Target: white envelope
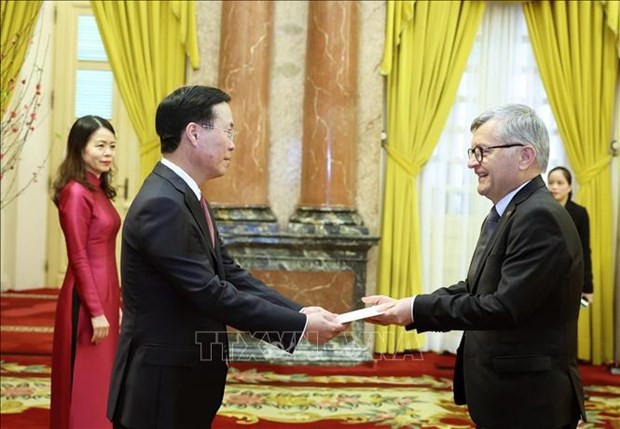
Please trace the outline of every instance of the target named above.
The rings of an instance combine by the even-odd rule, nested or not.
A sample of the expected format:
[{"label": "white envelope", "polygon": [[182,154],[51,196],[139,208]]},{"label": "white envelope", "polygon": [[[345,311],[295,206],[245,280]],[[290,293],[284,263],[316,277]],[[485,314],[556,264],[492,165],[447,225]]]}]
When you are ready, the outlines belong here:
[{"label": "white envelope", "polygon": [[376,306],[372,306],[361,309],[341,314],[337,316],[337,321],[342,324],[347,323],[354,321],[359,320],[381,315],[385,313],[385,311],[378,311]]}]

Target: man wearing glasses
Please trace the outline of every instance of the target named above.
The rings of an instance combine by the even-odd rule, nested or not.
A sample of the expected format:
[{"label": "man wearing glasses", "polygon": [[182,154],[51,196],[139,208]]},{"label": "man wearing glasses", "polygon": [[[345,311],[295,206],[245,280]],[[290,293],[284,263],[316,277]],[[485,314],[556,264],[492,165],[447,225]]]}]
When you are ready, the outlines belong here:
[{"label": "man wearing glasses", "polygon": [[154,168],[135,198],[125,219],[122,238],[121,271],[124,314],[109,396],[108,416],[116,429],[176,428],[180,429],[209,428],[223,399],[228,360],[227,324],[292,353],[302,337],[318,345],[325,342],[348,327],[337,322],[335,315],[319,307],[304,308],[268,287],[236,264],[220,240],[207,203],[201,193],[200,186],[226,173],[234,147],[233,116],[229,105],[230,97],[220,89],[203,86],[190,86],[177,89],[159,104],[156,115],[156,129],[159,136],[163,158]]},{"label": "man wearing glasses", "polygon": [[383,296],[370,296],[363,299],[365,303],[382,305],[387,313],[369,320],[375,323],[404,325],[419,332],[465,330],[458,352],[454,378],[454,399],[457,404],[467,404],[470,415],[479,428],[508,429],[515,428],[575,428],[579,419],[585,419],[582,387],[577,365],[577,322],[583,282],[583,258],[578,234],[571,219],[546,189],[541,174],[547,167],[549,148],[547,129],[541,119],[528,106],[509,104],[481,114],[471,123],[472,141],[468,154],[468,165],[478,177],[477,192],[492,201],[494,206],[485,221],[465,280],[431,293],[398,300]]}]

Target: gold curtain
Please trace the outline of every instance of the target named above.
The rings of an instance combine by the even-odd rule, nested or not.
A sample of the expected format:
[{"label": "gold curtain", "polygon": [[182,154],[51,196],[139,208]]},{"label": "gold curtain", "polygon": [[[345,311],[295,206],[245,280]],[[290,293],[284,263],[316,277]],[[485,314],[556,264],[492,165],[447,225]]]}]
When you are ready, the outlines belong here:
[{"label": "gold curtain", "polygon": [[576,201],[586,207],[590,216],[592,264],[595,298],[590,310],[581,310],[579,325],[579,357],[599,364],[613,359],[613,303],[614,299],[613,280],[611,183],[611,159],[609,148],[611,137],[615,87],[618,81],[618,55],[616,47],[616,36],[607,24],[602,2],[535,1],[523,4],[526,19],[538,67],[572,167],[579,185]]},{"label": "gold curtain", "polygon": [[[387,1],[386,43],[381,71],[387,75],[388,127],[387,159],[377,287],[377,293],[399,298],[422,293],[421,274],[419,216],[417,184],[418,176],[437,144],[451,108],[484,11],[485,3],[480,1]],[[413,333],[406,334],[401,326],[377,327],[374,350],[379,353],[392,353],[419,348],[422,338]]]},{"label": "gold curtain", "polygon": [[601,3],[605,12],[607,25],[614,35],[617,53],[620,58],[620,1],[616,0],[601,0]]},{"label": "gold curtain", "polygon": [[0,96],[1,116],[4,116],[4,111],[7,106],[13,92],[15,80],[19,76],[34,29],[36,24],[42,1],[8,1],[2,0],[0,4],[0,80]]},{"label": "gold curtain", "polygon": [[185,82],[186,61],[188,56],[193,69],[199,66],[195,16],[195,3],[191,1],[116,1],[92,0],[91,2],[104,45],[120,92],[133,126],[140,140],[140,169],[142,178],[146,177],[160,157],[160,145],[155,129],[155,112],[160,100]]}]

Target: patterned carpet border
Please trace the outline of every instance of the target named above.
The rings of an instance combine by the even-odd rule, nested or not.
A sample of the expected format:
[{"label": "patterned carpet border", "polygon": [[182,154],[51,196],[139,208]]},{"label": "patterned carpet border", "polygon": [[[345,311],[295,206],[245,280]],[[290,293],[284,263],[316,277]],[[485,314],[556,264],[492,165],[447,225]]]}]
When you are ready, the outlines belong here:
[{"label": "patterned carpet border", "polygon": [[[466,407],[456,406],[452,401],[451,380],[429,376],[413,377],[380,377],[376,376],[285,374],[231,368],[223,405],[218,415],[232,420],[235,425],[260,428],[270,423],[309,424],[331,420],[350,427],[403,428],[449,428],[460,429],[473,427],[469,418]],[[19,414],[29,409],[49,409],[50,367],[44,364],[24,364],[8,360],[1,360],[0,365],[2,377],[0,384],[2,401],[1,412],[6,416]],[[620,386],[587,386],[586,391],[590,398],[586,403],[589,419],[588,428],[615,428],[614,421],[620,421],[620,411],[617,406],[620,395]]]},{"label": "patterned carpet border", "polygon": [[[466,408],[453,404],[450,378],[454,361],[452,356],[433,356],[410,365],[406,362],[382,361],[354,368],[283,367],[275,365],[250,365],[234,363],[229,372],[223,405],[214,424],[214,429],[238,427],[259,428],[287,428],[293,425],[309,429],[332,429],[339,427],[374,429],[463,429],[473,427]],[[4,429],[30,429],[47,427],[49,417],[50,363],[56,291],[41,289],[30,292],[2,293],[2,357],[0,361],[0,406]],[[585,402],[590,422],[584,428],[620,429],[620,377],[611,375],[605,367],[579,366],[589,399]]]}]

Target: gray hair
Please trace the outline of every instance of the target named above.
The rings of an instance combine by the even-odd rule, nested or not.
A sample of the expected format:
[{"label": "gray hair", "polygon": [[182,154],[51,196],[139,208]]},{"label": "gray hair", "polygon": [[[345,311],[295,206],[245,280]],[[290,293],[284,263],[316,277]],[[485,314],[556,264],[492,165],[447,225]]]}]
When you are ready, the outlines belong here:
[{"label": "gray hair", "polygon": [[536,153],[536,161],[541,172],[546,171],[549,157],[549,139],[547,129],[541,118],[537,115],[533,109],[525,105],[519,104],[506,104],[493,109],[489,110],[481,114],[473,120],[470,129],[473,133],[475,131],[486,122],[493,119],[500,120],[495,130],[495,137],[500,141],[506,144],[517,143],[532,146]]}]

